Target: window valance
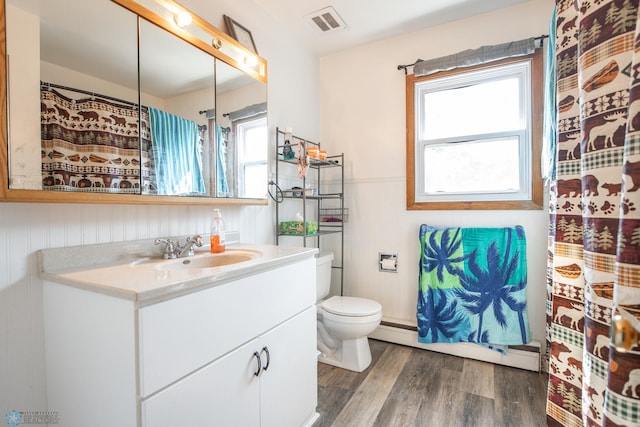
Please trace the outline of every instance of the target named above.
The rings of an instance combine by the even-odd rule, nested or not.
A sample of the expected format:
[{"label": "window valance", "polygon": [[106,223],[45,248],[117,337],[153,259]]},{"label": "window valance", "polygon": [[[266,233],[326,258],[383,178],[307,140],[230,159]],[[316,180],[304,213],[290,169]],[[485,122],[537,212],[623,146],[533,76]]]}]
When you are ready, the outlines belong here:
[{"label": "window valance", "polygon": [[536,46],[536,39],[532,37],[527,39],[489,46],[485,46],[475,49],[470,49],[448,56],[426,60],[419,60],[414,64],[413,68],[415,76],[422,76],[432,74],[441,71],[462,67],[467,67],[477,65],[510,57],[528,55],[534,53]]},{"label": "window valance", "polygon": [[235,121],[252,117],[262,114],[265,114],[267,111],[267,103],[260,103],[258,104],[254,104],[243,108],[234,112],[228,113],[229,120]]}]

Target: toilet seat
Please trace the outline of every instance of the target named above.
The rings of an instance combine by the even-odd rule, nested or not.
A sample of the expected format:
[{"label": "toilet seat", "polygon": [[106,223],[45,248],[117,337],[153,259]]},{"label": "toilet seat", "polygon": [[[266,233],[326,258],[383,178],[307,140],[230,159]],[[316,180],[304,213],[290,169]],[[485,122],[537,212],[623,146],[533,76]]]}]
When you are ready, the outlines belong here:
[{"label": "toilet seat", "polygon": [[327,312],[338,316],[359,317],[363,317],[374,316],[380,313],[382,308],[381,304],[376,301],[363,298],[338,296],[334,296],[320,303],[323,310]]}]

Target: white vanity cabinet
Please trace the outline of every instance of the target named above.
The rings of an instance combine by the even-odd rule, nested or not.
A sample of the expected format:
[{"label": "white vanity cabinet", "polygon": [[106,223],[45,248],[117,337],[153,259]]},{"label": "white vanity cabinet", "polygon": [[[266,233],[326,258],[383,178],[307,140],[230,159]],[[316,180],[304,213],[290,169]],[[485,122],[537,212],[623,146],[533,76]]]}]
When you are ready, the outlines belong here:
[{"label": "white vanity cabinet", "polygon": [[146,400],[142,404],[143,425],[168,427],[183,426],[264,426],[274,427],[303,425],[316,405],[310,407],[308,402],[314,402],[316,391],[309,386],[316,383],[315,359],[301,358],[296,347],[316,347],[308,333],[308,324],[316,320],[316,311],[311,308],[217,360],[196,373],[173,385]]},{"label": "white vanity cabinet", "polygon": [[46,280],[44,291],[48,410],[58,412],[61,426],[119,426],[157,427],[164,426],[297,427],[311,424],[317,416],[315,409],[317,401],[315,279],[315,258],[308,257],[219,284],[214,283],[182,295],[142,303]]}]

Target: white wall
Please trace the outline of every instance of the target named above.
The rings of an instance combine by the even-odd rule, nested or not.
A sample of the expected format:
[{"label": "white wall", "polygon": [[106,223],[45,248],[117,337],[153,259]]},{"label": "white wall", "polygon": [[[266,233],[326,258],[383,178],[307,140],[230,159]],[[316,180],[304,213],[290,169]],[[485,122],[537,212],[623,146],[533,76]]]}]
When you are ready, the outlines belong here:
[{"label": "white wall", "polygon": [[[534,338],[545,343],[546,243],[548,216],[546,209],[534,211],[406,211],[405,183],[405,74],[396,65],[413,63],[417,58],[430,59],[485,45],[497,44],[547,33],[553,5],[552,0],[537,0],[509,8],[364,46],[321,58],[320,64],[322,130],[322,145],[329,153],[344,152],[346,160],[346,205],[350,211],[349,221],[346,225],[345,274],[345,294],[373,298],[383,304],[383,319],[415,326],[419,247],[418,232],[420,224],[459,226],[496,226],[523,225],[527,235],[529,316]],[[378,272],[377,263],[378,252],[391,252],[399,255],[399,270],[398,274]]]},{"label": "white wall", "polygon": [[[0,414],[3,418],[9,409],[25,411],[42,411],[46,409],[42,309],[42,284],[37,273],[36,251],[40,249],[84,244],[110,242],[196,233],[208,233],[211,208],[205,207],[33,204],[0,203]],[[224,29],[222,13],[228,14],[251,30],[261,55],[269,61],[269,113],[270,135],[273,139],[276,126],[294,126],[311,139],[319,136],[318,64],[316,60],[289,37],[279,32],[277,22],[250,0],[240,2],[229,0],[183,0],[183,4],[220,28]],[[244,241],[270,244],[274,242],[274,209],[271,205],[255,207],[222,207],[227,229],[239,230]],[[294,99],[304,99],[306,108],[302,109]],[[291,61],[295,61],[296,66],[291,68]]]}]

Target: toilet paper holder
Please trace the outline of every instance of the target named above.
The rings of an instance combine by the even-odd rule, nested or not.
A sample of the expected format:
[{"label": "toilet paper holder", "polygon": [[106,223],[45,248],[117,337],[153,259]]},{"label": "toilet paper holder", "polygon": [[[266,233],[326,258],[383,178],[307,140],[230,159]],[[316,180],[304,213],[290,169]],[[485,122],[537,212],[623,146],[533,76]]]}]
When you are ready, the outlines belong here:
[{"label": "toilet paper holder", "polygon": [[397,273],[398,267],[398,258],[397,254],[384,253],[380,252],[379,255],[379,259],[378,264],[380,272],[392,272]]}]

